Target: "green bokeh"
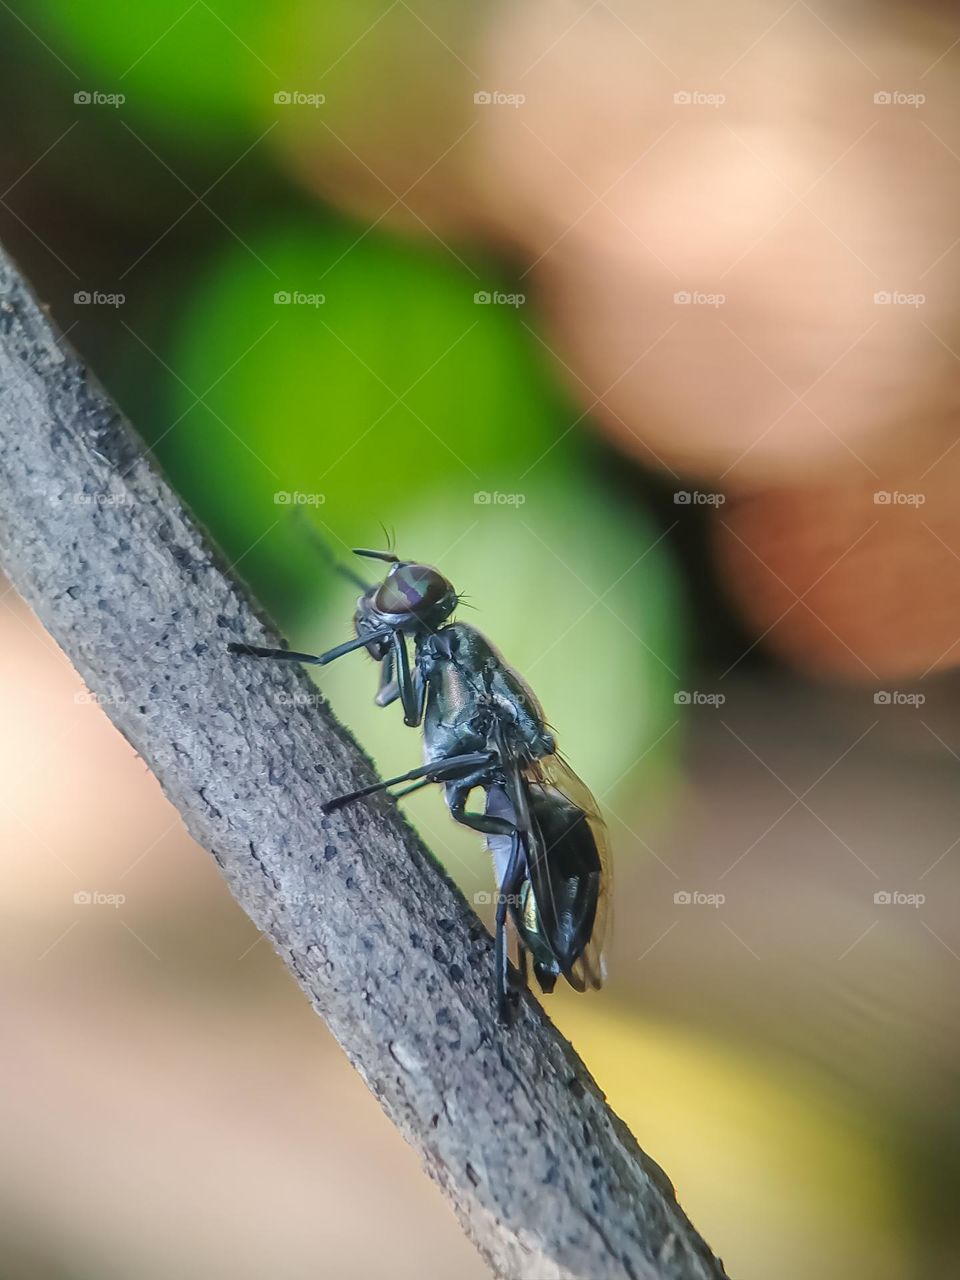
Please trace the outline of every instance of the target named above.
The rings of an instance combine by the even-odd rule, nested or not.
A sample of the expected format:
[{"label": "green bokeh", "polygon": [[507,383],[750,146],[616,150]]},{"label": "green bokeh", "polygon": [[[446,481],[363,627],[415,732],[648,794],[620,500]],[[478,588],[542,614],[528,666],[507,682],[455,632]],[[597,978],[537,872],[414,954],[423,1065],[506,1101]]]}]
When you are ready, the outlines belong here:
[{"label": "green bokeh", "polygon": [[228,7],[184,0],[139,0],[135,5],[119,0],[37,0],[30,21],[60,51],[65,63],[86,81],[76,87],[126,95],[124,110],[166,132],[186,137],[193,148],[251,132],[262,117],[263,106],[282,85],[275,63],[282,45],[282,16],[297,6],[290,0],[271,6],[256,0],[232,0]]}]

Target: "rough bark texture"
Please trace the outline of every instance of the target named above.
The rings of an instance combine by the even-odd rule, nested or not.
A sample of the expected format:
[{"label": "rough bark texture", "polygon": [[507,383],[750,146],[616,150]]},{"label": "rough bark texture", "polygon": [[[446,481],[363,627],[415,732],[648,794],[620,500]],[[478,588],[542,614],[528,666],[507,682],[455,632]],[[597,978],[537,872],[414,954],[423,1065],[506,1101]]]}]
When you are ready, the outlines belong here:
[{"label": "rough bark texture", "polygon": [[725,1273],[678,1207],[670,1183],[608,1107],[585,1067],[530,998],[509,1033],[495,1025],[491,937],[391,803],[381,799],[323,818],[320,801],[374,778],[370,762],[325,706],[294,696],[317,692],[301,668],[230,661],[224,651],[230,639],[275,644],[278,638],[146,455],[142,444],[72,351],[62,346],[13,265],[0,253],[0,549],[6,571],[124,734],[155,773],[194,838],[214,855],[236,899],[274,946],[376,1097],[447,1195],[469,1236],[497,1274],[512,1279],[716,1280]]}]

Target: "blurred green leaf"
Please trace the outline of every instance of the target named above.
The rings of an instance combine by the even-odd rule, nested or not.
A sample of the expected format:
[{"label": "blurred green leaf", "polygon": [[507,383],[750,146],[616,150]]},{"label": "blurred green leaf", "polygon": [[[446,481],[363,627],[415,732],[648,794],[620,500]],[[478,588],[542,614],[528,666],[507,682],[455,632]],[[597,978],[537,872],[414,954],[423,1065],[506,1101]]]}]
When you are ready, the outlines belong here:
[{"label": "blurred green leaf", "polygon": [[126,95],[125,111],[168,132],[180,133],[192,147],[251,132],[262,118],[263,104],[271,103],[275,90],[282,87],[274,62],[283,43],[278,11],[296,8],[289,0],[272,7],[253,0],[235,0],[227,7],[186,0],[142,0],[132,5],[119,0],[90,0],[82,5],[69,0],[37,0],[30,18],[64,54],[64,60],[89,80],[77,88]]}]

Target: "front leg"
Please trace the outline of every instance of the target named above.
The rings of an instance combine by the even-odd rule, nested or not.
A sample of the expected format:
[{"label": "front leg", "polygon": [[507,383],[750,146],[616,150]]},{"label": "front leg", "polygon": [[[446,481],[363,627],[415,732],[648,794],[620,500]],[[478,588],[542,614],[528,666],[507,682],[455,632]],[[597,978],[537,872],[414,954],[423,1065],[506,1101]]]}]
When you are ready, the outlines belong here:
[{"label": "front leg", "polygon": [[418,727],[422,715],[421,704],[411,673],[406,640],[402,632],[396,631],[393,637],[393,653],[396,665],[396,678],[404,714],[404,723],[410,727]]},{"label": "front leg", "polygon": [[295,651],[257,646],[235,642],[227,644],[227,651],[236,656],[318,665],[325,665],[348,653],[364,647],[374,641],[390,638],[394,635],[394,627],[383,627],[358,636],[319,655]]},{"label": "front leg", "polygon": [[395,660],[394,651],[392,646],[386,653],[381,661],[380,678],[375,703],[379,707],[386,707],[395,702],[400,695],[399,683],[395,678]]}]

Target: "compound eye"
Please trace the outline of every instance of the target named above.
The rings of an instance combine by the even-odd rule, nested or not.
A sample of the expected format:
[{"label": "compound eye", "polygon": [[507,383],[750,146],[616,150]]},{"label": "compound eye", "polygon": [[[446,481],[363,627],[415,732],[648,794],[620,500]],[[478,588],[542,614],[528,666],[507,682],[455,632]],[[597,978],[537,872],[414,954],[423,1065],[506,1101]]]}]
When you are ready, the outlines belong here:
[{"label": "compound eye", "polygon": [[452,590],[446,579],[434,569],[429,566],[414,564],[402,564],[393,568],[377,591],[374,602],[377,611],[388,614],[421,613],[438,605]]}]

